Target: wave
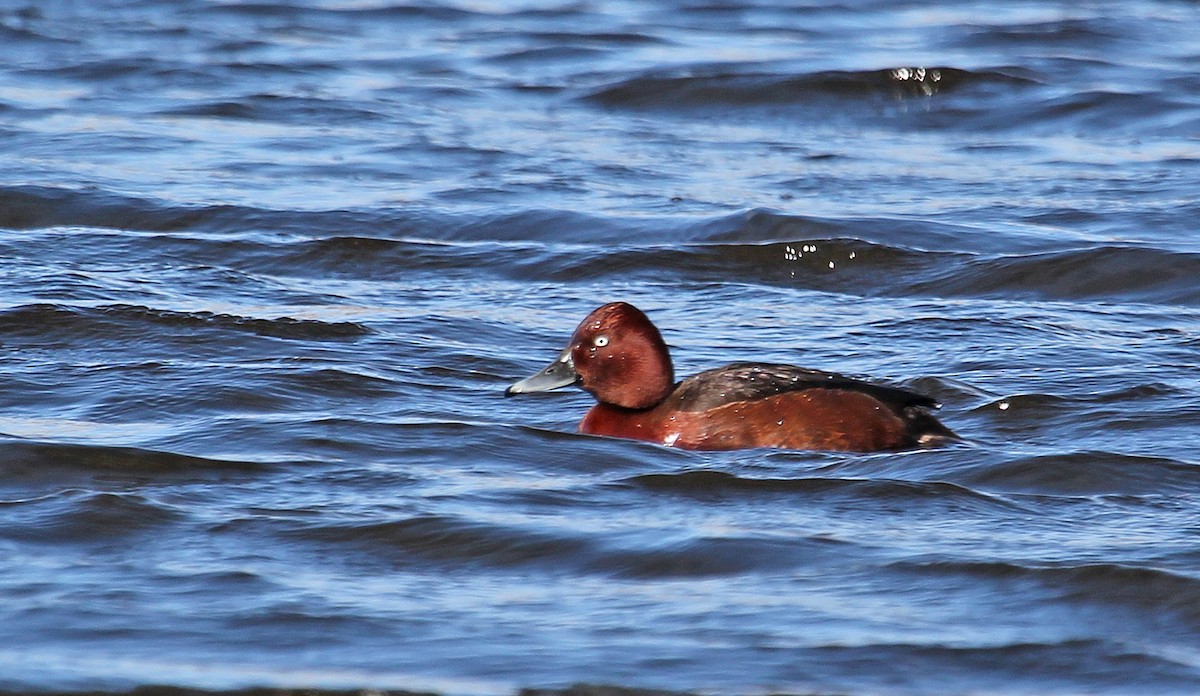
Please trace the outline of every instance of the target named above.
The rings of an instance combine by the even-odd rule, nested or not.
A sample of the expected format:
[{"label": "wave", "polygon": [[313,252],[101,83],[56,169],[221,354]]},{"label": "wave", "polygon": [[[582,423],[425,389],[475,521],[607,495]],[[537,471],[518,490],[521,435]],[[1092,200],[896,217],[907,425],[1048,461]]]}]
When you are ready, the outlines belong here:
[{"label": "wave", "polygon": [[1009,50],[1018,45],[1041,46],[1088,44],[1111,41],[1127,36],[1126,32],[1106,17],[1088,17],[1012,23],[969,23],[962,27],[965,31],[955,45],[972,47],[987,46],[1001,46]]},{"label": "wave", "polygon": [[300,5],[290,2],[245,2],[233,4],[224,4],[192,10],[209,15],[219,15],[223,14],[246,18],[273,17],[284,18],[300,23],[311,23],[321,27],[328,20],[340,17],[361,17],[377,19],[394,18],[402,19],[409,18],[445,20],[460,20],[480,14],[470,10],[457,8],[443,3],[396,3],[370,4],[360,7],[324,7]]},{"label": "wave", "polygon": [[818,238],[767,244],[691,244],[650,247],[611,247],[600,253],[583,253],[579,250],[546,248],[517,262],[515,273],[517,278],[565,282],[615,277],[625,280],[659,280],[669,274],[690,282],[736,282],[807,288],[820,291],[856,294],[890,294],[889,289],[876,286],[881,271],[886,269],[892,282],[914,275],[919,277],[937,263],[938,254],[847,239]]},{"label": "wave", "polygon": [[812,238],[765,244],[711,244],[610,248],[601,253],[587,253],[577,249],[545,249],[518,262],[517,278],[564,281],[619,276],[623,279],[661,279],[664,273],[672,272],[692,282],[749,282],[866,296],[974,297],[1016,300],[1087,301],[1101,300],[1194,306],[1200,305],[1200,287],[1192,279],[1200,276],[1200,254],[1142,247],[1106,246],[1042,254],[988,256],[878,244],[851,238]]},{"label": "wave", "polygon": [[672,109],[701,107],[727,109],[747,106],[805,104],[818,100],[836,99],[859,100],[865,97],[919,98],[975,86],[995,86],[1016,87],[1035,84],[1035,79],[1014,68],[967,70],[948,67],[910,67],[857,71],[823,71],[797,75],[745,72],[721,68],[694,67],[683,72],[653,73],[625,79],[589,92],[584,99],[604,106]]},{"label": "wave", "polygon": [[389,557],[399,563],[410,563],[416,560],[479,564],[499,566],[522,565],[548,561],[573,562],[594,552],[587,541],[544,533],[471,521],[448,515],[424,515],[397,520],[369,523],[322,525],[293,530],[289,536],[339,547],[347,545],[364,549],[372,556]]},{"label": "wave", "polygon": [[[535,530],[471,520],[450,515],[421,515],[408,518],[378,522],[312,525],[283,532],[286,537],[319,544],[326,550],[332,548],[358,559],[386,559],[395,565],[430,564],[499,568],[535,566],[553,572],[641,579],[726,576],[757,572],[780,572],[799,565],[846,543],[826,538],[779,538],[751,536],[707,537],[664,540],[657,533],[623,535],[607,538],[591,535]],[[545,505],[545,493],[538,500]]]},{"label": "wave", "polygon": [[[491,274],[516,280],[582,282],[609,277],[661,281],[665,276],[691,282],[756,283],[862,296],[976,297],[1016,300],[1111,301],[1200,306],[1200,253],[1144,244],[1075,242],[1068,249],[1021,248],[1009,236],[998,241],[959,225],[892,219],[827,219],[756,210],[704,220],[654,221],[593,216],[566,211],[539,210],[481,216],[436,215],[417,211],[278,211],[220,206],[193,209],[88,192],[20,187],[0,190],[0,227],[27,229],[75,225],[169,233],[166,238],[130,236],[103,244],[108,249],[114,242],[133,257],[160,258],[166,250],[197,265],[290,277],[335,275],[360,278],[394,277],[399,267],[411,272]],[[348,335],[364,332],[364,326],[324,327],[299,322],[287,327],[242,318],[213,316],[202,321],[288,335],[323,332]],[[613,245],[613,236],[642,241]],[[347,230],[371,230],[371,234],[346,234]],[[61,238],[44,241],[61,247]],[[569,232],[571,244],[559,242]],[[95,245],[81,245],[78,254]]]},{"label": "wave", "polygon": [[163,110],[157,113],[164,116],[230,119],[279,123],[310,123],[314,120],[332,124],[355,124],[384,118],[383,114],[372,110],[348,106],[345,102],[334,100],[292,96],[268,93],[241,96],[235,100],[228,99],[195,103]]},{"label": "wave", "polygon": [[1078,451],[1069,453],[1026,456],[999,462],[988,462],[985,467],[975,468],[961,481],[966,485],[986,490],[1063,495],[1138,495],[1193,491],[1200,487],[1200,466],[1164,457],[1147,456],[1098,451]]},{"label": "wave", "polygon": [[840,674],[848,671],[859,676],[854,683],[857,691],[893,693],[897,683],[919,683],[935,674],[937,689],[920,689],[917,693],[962,693],[1051,694],[1055,693],[1124,694],[1135,693],[1194,694],[1197,681],[1195,669],[1187,658],[1173,659],[1171,655],[1121,642],[1098,639],[1050,638],[1010,642],[978,643],[967,641],[920,643],[905,642],[834,645],[809,649],[806,656],[822,666],[818,673]]},{"label": "wave", "polygon": [[610,549],[590,563],[587,570],[617,577],[641,579],[730,576],[757,573],[781,573],[811,562],[822,554],[831,553],[834,548],[844,546],[845,542],[824,538],[764,538],[741,535],[736,537],[706,537],[675,542],[660,542],[641,548]]},{"label": "wave", "polygon": [[[158,684],[145,684],[124,690],[118,689],[90,688],[78,691],[37,689],[28,691],[7,690],[0,686],[0,696],[441,696],[437,691],[369,688],[348,688],[290,687],[283,684],[295,681],[294,672],[286,671],[268,676],[282,681],[280,685],[222,690]],[[512,696],[697,696],[692,692],[677,691],[610,684],[581,683],[559,688],[529,687],[510,692]],[[438,684],[450,684],[446,694],[478,693],[492,696],[509,693],[492,684],[483,685],[464,680],[460,683],[452,679],[437,679]],[[427,677],[412,677],[413,682],[422,683],[432,681]],[[262,618],[246,617],[246,621],[262,621]]]},{"label": "wave", "polygon": [[912,291],[992,297],[1079,300],[1118,299],[1128,301],[1191,305],[1200,304],[1200,286],[1193,280],[1200,275],[1200,254],[1139,246],[1106,244],[1054,252],[978,258],[936,272],[932,278],[919,280],[911,284]]},{"label": "wave", "polygon": [[[1200,305],[1200,286],[1190,280],[1200,275],[1200,254],[1146,246],[1101,244],[1063,250],[998,253],[985,245],[975,249],[961,248],[979,237],[957,226],[914,223],[896,220],[834,220],[752,211],[678,228],[656,228],[653,233],[662,240],[619,245],[598,241],[621,229],[627,238],[639,223],[542,212],[488,219],[466,226],[452,226],[441,233],[425,230],[431,241],[338,236],[302,242],[298,245],[274,250],[276,271],[312,269],[343,272],[388,273],[401,264],[411,269],[491,271],[521,280],[580,282],[608,277],[661,279],[665,273],[695,282],[752,282],[868,296],[904,295],[1081,301],[1110,300],[1186,305]],[[579,227],[590,233],[569,246],[543,241]]]},{"label": "wave", "polygon": [[147,493],[157,484],[254,478],[274,469],[277,463],[204,457],[142,447],[38,441],[0,436],[0,508],[5,508],[5,519],[21,519],[21,523],[0,531],[0,535],[16,535],[51,543],[76,541],[152,529],[178,520],[181,514],[175,507],[163,503]]},{"label": "wave", "polygon": [[355,322],[332,322],[286,317],[264,319],[204,311],[186,312],[159,309],[138,305],[113,304],[90,307],[71,307],[54,304],[21,305],[0,313],[0,333],[9,337],[49,339],[59,336],[76,340],[87,337],[99,339],[129,337],[142,338],[136,333],[139,327],[161,336],[164,330],[182,329],[191,334],[196,329],[243,332],[265,337],[315,341],[353,339],[372,333],[370,328]]},{"label": "wave", "polygon": [[333,234],[356,228],[394,230],[396,234],[415,234],[430,227],[426,214],[407,211],[393,212],[383,211],[329,210],[325,211],[281,210],[233,205],[194,205],[121,195],[101,190],[29,185],[0,187],[0,229],[27,230],[67,227],[95,228],[112,230],[168,233],[189,232],[195,235],[219,235],[223,238],[241,238],[267,232],[277,235],[281,233]]},{"label": "wave", "polygon": [[0,537],[4,537],[41,543],[68,544],[87,542],[111,541],[124,537],[135,536],[142,531],[159,530],[184,516],[178,511],[145,495],[127,492],[93,492],[74,490],[51,496],[17,502],[0,503],[7,508],[6,517],[17,523],[0,530]]},{"label": "wave", "polygon": [[[581,99],[605,108],[654,110],[659,112],[710,115],[718,111],[723,118],[749,113],[758,118],[807,110],[804,118],[821,122],[854,117],[873,128],[975,133],[1060,131],[1065,128],[1088,132],[1100,128],[1144,134],[1152,132],[1185,136],[1195,130],[1194,105],[1187,99],[1171,95],[1187,93],[1150,84],[1123,89],[1082,89],[1065,93],[1057,88],[1046,64],[1062,63],[1057,70],[1066,73],[1094,70],[1096,60],[1068,57],[1041,62],[1038,70],[1022,65],[964,69],[945,66],[888,68],[873,70],[831,70],[795,74],[784,72],[786,66],[763,66],[756,64],[696,65],[624,77],[586,92]],[[908,108],[906,102],[923,99],[924,108]]]},{"label": "wave", "polygon": [[181,206],[94,190],[25,185],[21,186],[0,187],[0,229],[25,230],[67,226],[93,227],[112,229],[171,232],[188,229],[238,229],[236,219],[251,216],[256,210],[232,206]]},{"label": "wave", "polygon": [[905,561],[892,565],[895,569],[927,575],[964,575],[984,579],[1007,580],[1011,579],[1028,580],[1061,594],[1064,599],[1074,602],[1120,605],[1152,611],[1158,616],[1171,616],[1187,624],[1200,627],[1200,577],[1160,568],[1113,563],[1050,564],[1038,565],[999,561]]},{"label": "wave", "polygon": [[5,439],[0,448],[0,470],[6,483],[21,479],[77,473],[126,474],[140,476],[183,475],[192,476],[206,473],[259,472],[272,466],[258,462],[207,458],[135,447],[92,445],[26,441]]},{"label": "wave", "polygon": [[[0,230],[36,230],[77,227],[82,235],[97,230],[162,233],[170,236],[147,239],[160,253],[162,244],[217,246],[231,241],[268,254],[276,252],[272,242],[327,243],[336,247],[338,239],[347,245],[409,241],[438,243],[513,242],[555,243],[569,230],[572,243],[604,245],[616,234],[657,235],[668,241],[689,241],[707,233],[707,227],[694,231],[688,223],[590,215],[568,210],[538,209],[466,215],[435,212],[425,208],[287,210],[231,205],[193,205],[117,194],[101,190],[28,185],[0,186]],[[227,258],[227,252],[213,257]],[[359,229],[370,234],[354,234]]]},{"label": "wave", "polygon": [[710,498],[751,494],[826,495],[842,496],[857,499],[892,500],[964,500],[1004,506],[1009,504],[994,497],[957,484],[943,481],[909,481],[896,479],[813,477],[789,478],[748,478],[727,472],[704,469],[662,474],[644,474],[625,479],[623,484],[655,492]]}]

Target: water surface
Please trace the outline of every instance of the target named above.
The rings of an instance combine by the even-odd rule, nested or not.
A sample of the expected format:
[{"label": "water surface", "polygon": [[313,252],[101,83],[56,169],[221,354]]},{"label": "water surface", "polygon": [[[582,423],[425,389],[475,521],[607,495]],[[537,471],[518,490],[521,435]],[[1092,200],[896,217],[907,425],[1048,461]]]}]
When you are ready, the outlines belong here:
[{"label": "water surface", "polygon": [[[0,691],[129,690],[142,685],[403,689],[487,695],[586,683],[719,694],[1190,694],[1200,691],[1200,229],[1200,5],[1188,2],[1071,3],[725,2],[71,2],[0,4],[0,442]],[[663,329],[681,376],[736,360],[779,361],[874,378],[932,394],[966,444],[939,450],[868,455],[767,451],[695,453],[573,434],[590,398],[579,392],[504,400],[503,387],[548,363],[586,312],[616,298],[636,303]]]}]

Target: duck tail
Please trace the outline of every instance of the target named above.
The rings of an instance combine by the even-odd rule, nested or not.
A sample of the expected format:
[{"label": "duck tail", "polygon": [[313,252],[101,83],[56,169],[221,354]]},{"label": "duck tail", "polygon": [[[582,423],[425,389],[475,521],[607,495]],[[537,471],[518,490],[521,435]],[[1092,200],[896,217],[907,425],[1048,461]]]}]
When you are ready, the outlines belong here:
[{"label": "duck tail", "polygon": [[902,415],[908,426],[908,430],[917,446],[933,448],[963,441],[961,437],[943,424],[924,407],[909,407],[904,409]]}]

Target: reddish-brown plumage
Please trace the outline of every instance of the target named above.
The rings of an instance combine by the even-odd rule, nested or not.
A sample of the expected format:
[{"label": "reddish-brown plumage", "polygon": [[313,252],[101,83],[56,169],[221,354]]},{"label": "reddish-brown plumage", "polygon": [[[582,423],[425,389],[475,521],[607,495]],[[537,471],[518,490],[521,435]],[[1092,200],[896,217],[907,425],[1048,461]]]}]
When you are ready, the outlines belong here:
[{"label": "reddish-brown plumage", "polygon": [[870,396],[857,392],[817,388],[780,394],[762,399],[730,403],[705,411],[680,411],[673,408],[669,399],[651,409],[639,410],[621,409],[598,403],[585,416],[578,429],[584,433],[653,441],[665,445],[690,449],[717,450],[764,447],[810,450],[867,451],[902,449],[916,445],[903,420]]},{"label": "reddish-brown plumage", "polygon": [[612,303],[595,310],[576,329],[567,348],[548,369],[509,388],[508,394],[545,390],[574,383],[593,394],[599,403],[586,414],[578,429],[584,433],[643,440],[690,449],[720,450],[759,447],[847,451],[895,450],[943,442],[956,436],[925,410],[937,406],[933,399],[906,390],[859,381],[835,374],[785,365],[740,363],[704,372],[675,384],[668,350],[658,331],[640,310],[626,303]]},{"label": "reddish-brown plumage", "polygon": [[[641,311],[626,303],[610,303],[592,312],[577,328],[571,338],[571,354],[581,387],[595,395],[599,402],[625,408],[642,409],[659,404],[671,391],[674,385],[673,369],[666,344],[657,329]],[[597,345],[602,338],[605,345]]]}]

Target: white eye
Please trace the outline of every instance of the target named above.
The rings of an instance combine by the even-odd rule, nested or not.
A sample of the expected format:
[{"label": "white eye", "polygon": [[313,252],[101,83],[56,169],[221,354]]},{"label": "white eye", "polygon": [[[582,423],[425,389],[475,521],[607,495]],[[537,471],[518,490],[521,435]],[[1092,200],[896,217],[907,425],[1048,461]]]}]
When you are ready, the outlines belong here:
[{"label": "white eye", "polygon": [[609,340],[607,336],[601,335],[593,339],[593,344],[597,347],[604,347],[609,344]]}]

